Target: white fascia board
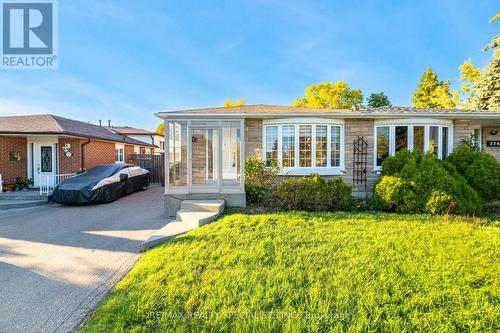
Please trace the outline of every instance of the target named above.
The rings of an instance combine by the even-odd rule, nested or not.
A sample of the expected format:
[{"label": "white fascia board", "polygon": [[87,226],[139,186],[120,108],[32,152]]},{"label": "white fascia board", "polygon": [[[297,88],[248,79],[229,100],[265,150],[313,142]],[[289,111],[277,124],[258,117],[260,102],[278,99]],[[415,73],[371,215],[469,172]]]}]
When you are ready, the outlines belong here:
[{"label": "white fascia board", "polygon": [[289,113],[277,113],[273,114],[269,113],[194,113],[172,112],[160,112],[155,114],[158,117],[162,119],[181,119],[212,118],[236,118],[240,119],[251,118],[258,118],[263,119],[270,118],[274,119],[278,118],[299,117],[320,117],[344,119],[347,118],[389,119],[396,118],[435,118],[458,119],[483,119],[500,120],[500,113],[474,113],[466,112],[449,114],[451,113],[390,113],[367,113],[361,114],[358,112],[334,113],[329,112],[321,113],[299,113],[295,112]]}]

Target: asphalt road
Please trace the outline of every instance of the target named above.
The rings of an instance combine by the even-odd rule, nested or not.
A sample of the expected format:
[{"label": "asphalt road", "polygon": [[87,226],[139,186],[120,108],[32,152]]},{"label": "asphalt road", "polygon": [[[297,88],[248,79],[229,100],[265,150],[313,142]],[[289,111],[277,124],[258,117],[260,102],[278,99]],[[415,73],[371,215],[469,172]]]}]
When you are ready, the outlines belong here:
[{"label": "asphalt road", "polygon": [[40,207],[0,212],[0,332],[66,332],[73,331],[81,321],[128,271],[140,256],[140,243],[169,220],[163,216],[163,187],[152,186],[149,190],[132,194],[112,203],[89,206],[69,207],[54,204]]}]

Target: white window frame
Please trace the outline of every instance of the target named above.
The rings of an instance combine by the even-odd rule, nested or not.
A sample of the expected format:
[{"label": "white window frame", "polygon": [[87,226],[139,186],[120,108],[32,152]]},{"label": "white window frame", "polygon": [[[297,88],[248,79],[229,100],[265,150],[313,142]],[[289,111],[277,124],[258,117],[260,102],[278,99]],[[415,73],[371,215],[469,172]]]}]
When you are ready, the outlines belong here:
[{"label": "white window frame", "polygon": [[[269,126],[278,126],[278,165],[281,167],[280,172],[281,175],[309,175],[312,173],[317,173],[321,175],[341,175],[345,171],[344,162],[345,151],[344,146],[344,121],[340,119],[304,118],[287,118],[285,119],[271,119],[263,121],[262,132],[262,159],[266,162],[266,128]],[[282,126],[294,126],[294,167],[282,167]],[[311,167],[300,167],[300,142],[300,132],[299,127],[302,125],[310,125],[312,138],[311,147]],[[327,165],[322,167],[316,166],[316,126],[327,126]],[[331,126],[335,126],[340,128],[340,162],[339,166],[331,166]]]},{"label": "white window frame", "polygon": [[483,134],[482,127],[481,125],[474,125],[473,127],[472,125],[472,130],[471,134],[474,135],[475,135],[475,131],[478,130],[479,134],[479,139],[477,143],[479,150],[483,151],[482,146],[482,138]]},{"label": "white window frame", "polygon": [[430,131],[430,127],[438,127],[437,157],[441,159],[443,155],[442,152],[442,127],[448,127],[448,149],[447,156],[453,151],[453,122],[451,121],[439,119],[393,119],[391,120],[385,120],[375,121],[374,128],[374,153],[373,160],[374,170],[377,171],[381,170],[382,166],[377,166],[377,149],[378,145],[377,138],[377,129],[380,127],[389,127],[389,156],[395,156],[396,145],[395,128],[399,126],[408,126],[407,136],[408,135],[407,143],[409,152],[413,150],[413,143],[414,127],[424,127],[424,153],[429,152]]},{"label": "white window frame", "polygon": [[[125,146],[122,144],[115,144],[115,163],[124,163],[125,161]],[[120,161],[117,157],[119,157],[121,155],[121,159]],[[117,152],[121,151],[121,154],[120,153]]]}]

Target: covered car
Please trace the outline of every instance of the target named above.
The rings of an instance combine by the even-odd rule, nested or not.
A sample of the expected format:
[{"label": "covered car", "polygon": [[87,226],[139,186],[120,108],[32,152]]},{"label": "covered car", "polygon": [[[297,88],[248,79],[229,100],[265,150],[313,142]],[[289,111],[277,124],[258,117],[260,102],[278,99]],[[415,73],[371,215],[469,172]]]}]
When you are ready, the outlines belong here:
[{"label": "covered car", "polygon": [[150,176],[149,171],[140,167],[121,163],[123,164],[113,164],[101,165],[90,169],[83,173],[63,181],[57,185],[49,199],[51,201],[63,204],[85,204],[101,202],[111,202],[119,198],[124,195],[137,191],[147,189],[150,182]]}]

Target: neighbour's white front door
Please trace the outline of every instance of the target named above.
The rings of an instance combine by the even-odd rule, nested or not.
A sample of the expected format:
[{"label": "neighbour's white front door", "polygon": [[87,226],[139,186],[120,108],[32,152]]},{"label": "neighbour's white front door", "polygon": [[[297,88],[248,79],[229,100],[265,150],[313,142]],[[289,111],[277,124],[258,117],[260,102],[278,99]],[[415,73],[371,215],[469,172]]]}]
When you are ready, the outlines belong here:
[{"label": "neighbour's white front door", "polygon": [[42,142],[38,143],[33,143],[33,181],[35,187],[39,187],[42,179],[41,175],[55,175],[57,167],[56,148],[56,144],[52,143],[45,143]]}]

